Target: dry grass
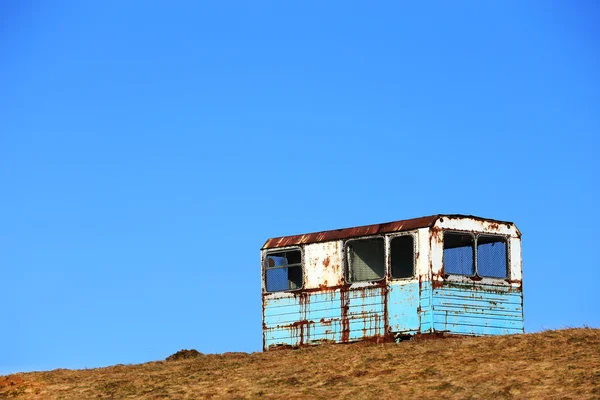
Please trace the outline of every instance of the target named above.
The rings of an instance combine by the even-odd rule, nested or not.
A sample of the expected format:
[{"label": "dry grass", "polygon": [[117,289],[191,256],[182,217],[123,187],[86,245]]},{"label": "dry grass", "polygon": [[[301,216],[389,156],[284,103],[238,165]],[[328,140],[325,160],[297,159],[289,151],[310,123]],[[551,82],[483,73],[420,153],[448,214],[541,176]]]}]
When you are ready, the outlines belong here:
[{"label": "dry grass", "polygon": [[416,340],[393,344],[376,344],[326,345],[295,350],[283,350],[264,353],[228,353],[217,355],[198,355],[192,358],[85,370],[57,370],[46,372],[20,373],[0,378],[0,398],[37,399],[155,399],[222,398],[236,399],[371,398],[381,399],[394,398],[495,398],[600,399],[600,329],[583,328],[501,337],[455,338],[432,340]]}]

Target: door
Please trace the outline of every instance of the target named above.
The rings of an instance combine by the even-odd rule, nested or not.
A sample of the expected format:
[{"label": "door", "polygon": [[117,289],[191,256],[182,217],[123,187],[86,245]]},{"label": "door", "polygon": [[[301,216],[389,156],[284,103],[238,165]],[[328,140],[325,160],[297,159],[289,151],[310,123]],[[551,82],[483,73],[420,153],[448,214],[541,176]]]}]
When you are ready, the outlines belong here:
[{"label": "door", "polygon": [[418,313],[420,298],[419,282],[415,272],[416,258],[416,250],[415,235],[411,234],[403,234],[405,235],[395,236],[390,238],[389,248],[390,272],[390,278],[388,286],[388,325],[390,330],[395,333],[402,334],[413,334],[418,331],[420,322]]}]

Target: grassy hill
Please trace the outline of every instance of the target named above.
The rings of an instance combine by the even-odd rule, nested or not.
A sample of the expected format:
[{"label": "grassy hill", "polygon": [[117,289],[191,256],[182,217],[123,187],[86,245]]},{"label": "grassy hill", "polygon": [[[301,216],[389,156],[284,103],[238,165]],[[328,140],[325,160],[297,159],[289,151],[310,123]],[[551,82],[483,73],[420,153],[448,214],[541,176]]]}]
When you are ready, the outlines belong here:
[{"label": "grassy hill", "polygon": [[407,341],[396,344],[380,344],[362,343],[343,345],[327,345],[298,349],[279,350],[262,353],[231,353],[207,355],[191,352],[179,352],[168,360],[135,365],[123,365],[94,369],[21,373],[0,377],[0,398],[35,399],[99,399],[228,398],[232,399],[377,398],[545,398],[600,399],[600,330],[588,328],[548,331],[532,334],[498,337],[455,338]]}]

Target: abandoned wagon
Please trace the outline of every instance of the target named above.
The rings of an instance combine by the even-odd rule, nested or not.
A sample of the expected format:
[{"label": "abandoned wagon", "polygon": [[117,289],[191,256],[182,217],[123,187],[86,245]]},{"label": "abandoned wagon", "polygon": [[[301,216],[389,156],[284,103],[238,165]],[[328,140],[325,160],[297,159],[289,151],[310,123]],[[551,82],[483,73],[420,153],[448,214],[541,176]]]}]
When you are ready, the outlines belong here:
[{"label": "abandoned wagon", "polygon": [[521,235],[514,223],[461,215],[436,215],[421,218],[300,235],[268,239],[261,250],[262,272],[263,350],[284,346],[301,346],[327,342],[340,343],[364,340],[393,341],[419,334],[492,335],[520,333],[524,332],[521,248]]}]

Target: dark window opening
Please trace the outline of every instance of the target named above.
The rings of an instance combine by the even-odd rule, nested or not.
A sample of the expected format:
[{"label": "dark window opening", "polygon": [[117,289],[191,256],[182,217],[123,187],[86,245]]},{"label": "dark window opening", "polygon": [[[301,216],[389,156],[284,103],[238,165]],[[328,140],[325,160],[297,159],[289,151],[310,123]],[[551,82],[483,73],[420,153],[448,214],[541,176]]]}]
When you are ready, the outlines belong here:
[{"label": "dark window opening", "polygon": [[361,281],[378,280],[384,277],[385,273],[385,257],[384,242],[383,238],[375,238],[373,239],[357,240],[349,242],[347,246],[348,261],[349,267],[349,281],[354,282]]},{"label": "dark window opening", "polygon": [[507,265],[507,245],[506,238],[498,236],[491,236],[479,235],[477,238],[477,274],[483,277],[502,278],[506,278],[508,270]]},{"label": "dark window opening", "polygon": [[443,263],[445,274],[454,274],[472,276],[475,274],[474,258],[474,237],[470,234],[464,233],[444,232]]},{"label": "dark window opening", "polygon": [[271,292],[302,289],[302,258],[300,250],[290,250],[276,253],[271,253],[266,256],[265,263],[265,269],[266,291]]},{"label": "dark window opening", "polygon": [[414,274],[414,239],[412,235],[401,236],[392,238],[390,243],[391,259],[391,276],[394,278],[411,278]]}]

